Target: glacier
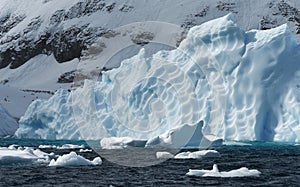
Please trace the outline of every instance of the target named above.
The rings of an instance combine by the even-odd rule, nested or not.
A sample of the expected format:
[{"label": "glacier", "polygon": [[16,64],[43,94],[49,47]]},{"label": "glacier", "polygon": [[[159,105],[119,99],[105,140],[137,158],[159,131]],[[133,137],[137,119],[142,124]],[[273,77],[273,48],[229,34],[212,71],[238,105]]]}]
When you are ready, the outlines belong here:
[{"label": "glacier", "polygon": [[188,124],[195,124],[202,120],[203,124],[202,131],[203,135],[213,135],[221,139],[231,141],[271,141],[300,142],[300,136],[300,46],[286,24],[269,30],[251,30],[246,32],[239,28],[233,14],[229,15],[192,27],[177,49],[160,51],[149,57],[145,57],[145,49],[128,59],[122,61],[119,67],[103,73],[102,81],[86,80],[84,86],[73,91],[59,90],[48,100],[35,100],[28,108],[24,115],[20,120],[16,136],[22,138],[62,139],[100,139],[106,137],[130,137],[134,139],[150,139],[164,133],[173,128]]}]

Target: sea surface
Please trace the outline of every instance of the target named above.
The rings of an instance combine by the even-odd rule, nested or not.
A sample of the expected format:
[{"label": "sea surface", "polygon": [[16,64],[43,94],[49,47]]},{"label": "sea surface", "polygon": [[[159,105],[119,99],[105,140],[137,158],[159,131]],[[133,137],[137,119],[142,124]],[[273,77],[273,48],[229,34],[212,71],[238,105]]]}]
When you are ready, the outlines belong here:
[{"label": "sea surface", "polygon": [[[74,151],[88,159],[92,159],[98,156],[102,157],[103,164],[99,166],[61,167],[49,167],[46,165],[0,165],[0,186],[61,186],[186,186],[287,186],[300,186],[300,145],[283,143],[272,143],[250,142],[251,146],[239,145],[227,145],[213,149],[219,151],[221,157],[215,158],[206,158],[199,160],[178,160],[172,159],[155,163],[152,153],[156,150],[148,149],[140,149],[134,151],[128,150],[98,150],[87,153],[82,153],[77,149],[73,150],[41,149],[41,150],[48,153],[53,152],[58,155],[65,154]],[[217,164],[220,171],[227,171],[244,167],[259,170],[262,174],[258,177],[225,178],[203,177],[197,177],[185,176],[189,169],[211,169],[213,164]],[[62,145],[68,143],[76,144],[80,145],[83,144],[87,147],[92,144],[81,141],[53,141],[31,140],[0,139],[0,147],[6,147],[12,144],[16,144],[22,146],[38,147],[40,145]],[[133,167],[125,166],[127,161],[129,166],[137,156],[136,162],[153,163],[146,167]],[[114,160],[122,160],[121,163],[116,164]],[[176,150],[168,150],[172,152]]]}]

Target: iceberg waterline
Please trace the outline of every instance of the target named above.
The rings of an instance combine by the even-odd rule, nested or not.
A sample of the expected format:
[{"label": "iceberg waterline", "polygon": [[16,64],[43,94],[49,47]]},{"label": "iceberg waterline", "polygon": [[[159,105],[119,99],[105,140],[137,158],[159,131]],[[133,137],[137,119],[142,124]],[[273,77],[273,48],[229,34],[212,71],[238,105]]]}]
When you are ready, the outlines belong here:
[{"label": "iceberg waterline", "polygon": [[143,50],[131,58],[124,60],[120,67],[104,73],[101,82],[91,81],[86,80],[83,87],[71,92],[60,90],[48,100],[37,100],[31,104],[19,122],[20,127],[15,134],[21,138],[68,139],[100,139],[106,137],[130,137],[134,139],[150,139],[182,124],[194,124],[201,120],[205,121],[201,132],[205,135],[210,134],[225,140],[250,140],[283,141],[298,142],[300,137],[300,94],[299,90],[300,70],[300,46],[293,37],[286,25],[263,31],[253,30],[245,32],[237,26],[232,14],[191,28],[186,38],[177,49],[170,51],[161,51],[146,59]]}]

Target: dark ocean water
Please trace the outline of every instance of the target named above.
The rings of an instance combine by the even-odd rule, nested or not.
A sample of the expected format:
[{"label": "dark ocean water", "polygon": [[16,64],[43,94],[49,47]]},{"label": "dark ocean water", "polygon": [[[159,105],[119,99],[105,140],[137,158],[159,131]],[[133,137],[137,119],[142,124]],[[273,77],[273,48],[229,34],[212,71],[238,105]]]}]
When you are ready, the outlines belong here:
[{"label": "dark ocean water", "polygon": [[[222,155],[218,158],[207,158],[200,160],[177,160],[173,159],[162,162],[146,167],[127,167],[113,163],[110,158],[119,159],[123,159],[125,164],[127,160],[133,161],[137,152],[122,150],[100,150],[103,164],[99,166],[71,167],[48,167],[44,165],[27,166],[15,165],[0,165],[0,186],[102,186],[202,186],[300,186],[300,146],[296,146],[292,144],[268,143],[262,143],[256,142],[251,146],[223,146],[215,149]],[[195,177],[185,176],[189,169],[210,169],[214,163],[218,164],[220,171],[226,171],[242,167],[246,167],[259,170],[262,174],[258,177],[231,178]],[[86,142],[49,141],[17,140],[9,140],[1,139],[0,146],[7,146],[12,144],[16,144],[24,146],[32,146],[36,147],[41,144],[60,145],[65,143],[82,144]],[[138,162],[148,162],[154,157],[148,153],[155,150],[143,149],[139,149],[140,156]],[[79,153],[79,149],[74,151],[88,159],[92,159],[99,155],[95,152],[89,153]],[[53,152],[60,155],[71,152],[69,150],[41,149],[46,152]]]}]

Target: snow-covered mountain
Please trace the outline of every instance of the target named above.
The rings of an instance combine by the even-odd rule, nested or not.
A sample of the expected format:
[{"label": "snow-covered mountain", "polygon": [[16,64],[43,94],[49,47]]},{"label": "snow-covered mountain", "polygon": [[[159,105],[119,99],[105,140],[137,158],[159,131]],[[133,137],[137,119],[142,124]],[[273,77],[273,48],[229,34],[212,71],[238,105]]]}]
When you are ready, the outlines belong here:
[{"label": "snow-covered mountain", "polygon": [[[187,0],[183,2],[179,0],[152,1],[144,0],[126,0],[122,1],[104,0],[25,0],[1,0],[0,7],[0,84],[20,89],[46,93],[53,92],[60,88],[70,88],[76,74],[80,79],[91,78],[100,73],[103,69],[108,69],[119,64],[105,64],[109,67],[99,66],[99,61],[90,59],[89,54],[94,48],[93,44],[98,41],[100,36],[106,38],[106,42],[100,45],[102,49],[98,49],[98,53],[119,35],[114,29],[136,22],[159,21],[175,24],[184,29],[188,29],[194,25],[198,25],[206,21],[223,16],[231,12],[236,15],[238,24],[243,30],[273,28],[282,24],[286,23],[299,41],[300,37],[299,30],[300,19],[299,14],[300,6],[298,0],[269,0],[265,1],[257,0],[246,1],[236,0],[207,0],[203,1]],[[150,40],[155,38],[157,31],[149,32],[145,35],[144,31],[138,31],[133,25],[129,43],[140,45],[146,45],[139,40]],[[176,38],[177,45],[182,39],[184,35]],[[6,105],[4,98],[0,98],[0,104]],[[10,113],[15,114],[13,110],[7,109]],[[84,66],[78,68],[79,63]],[[27,108],[22,108],[23,113]],[[20,114],[14,117],[20,118]]]},{"label": "snow-covered mountain", "polygon": [[[257,29],[262,30],[274,28],[285,23],[296,39],[300,42],[300,3],[296,0],[268,0],[264,1],[258,0],[245,1],[239,0],[206,0],[202,1],[188,0],[183,2],[179,0],[152,1],[144,0],[126,0],[122,1],[106,0],[25,0],[1,0],[0,6],[0,103],[14,118],[20,118],[25,112],[29,104],[36,99],[43,99],[51,97],[56,90],[62,88],[69,90],[57,92],[67,97],[70,90],[82,85],[85,79],[97,79],[101,76],[103,71],[119,66],[121,61],[132,56],[144,46],[146,58],[162,49],[175,49],[186,36],[187,30],[194,26],[225,15],[231,12],[236,19],[237,25],[243,30]],[[115,47],[116,43],[122,46],[131,46],[126,50],[122,49],[123,51],[119,56],[115,54],[121,48]],[[258,120],[264,122],[266,115],[262,115]],[[293,121],[294,117],[287,117],[282,120]],[[284,113],[298,113],[293,110]],[[251,134],[249,139],[254,139],[255,135]],[[297,91],[290,91],[291,96]],[[165,44],[167,45],[154,45],[155,43]],[[225,55],[229,50],[219,54]],[[266,127],[265,131],[273,131]],[[114,54],[114,58],[111,58],[110,54]],[[90,122],[98,118],[91,118]],[[283,126],[283,129],[292,127]],[[218,109],[217,104],[212,105]],[[44,120],[42,123],[50,124]],[[219,32],[216,36],[223,35]],[[244,41],[245,46],[249,41]],[[84,87],[90,87],[88,83]],[[59,107],[56,111],[62,111]],[[271,119],[273,114],[269,114]],[[269,109],[268,107],[260,110]],[[297,78],[294,81],[296,85]],[[251,120],[249,123],[254,124]]]},{"label": "snow-covered mountain", "polygon": [[122,62],[120,67],[103,73],[102,81],[86,81],[83,87],[71,92],[61,90],[48,100],[37,100],[31,104],[25,114],[20,121],[20,127],[16,133],[17,136],[25,138],[76,139],[99,139],[107,136],[120,137],[131,137],[137,139],[148,139],[154,137],[182,124],[194,124],[201,120],[205,122],[202,130],[204,135],[214,135],[225,140],[239,140],[282,141],[298,142],[300,137],[300,94],[299,90],[300,70],[300,47],[286,24],[269,30],[252,30],[245,32],[238,26],[233,14],[225,16],[191,28],[186,37],[175,50],[162,50],[149,57],[145,55],[146,49],[142,49],[138,54]]}]

